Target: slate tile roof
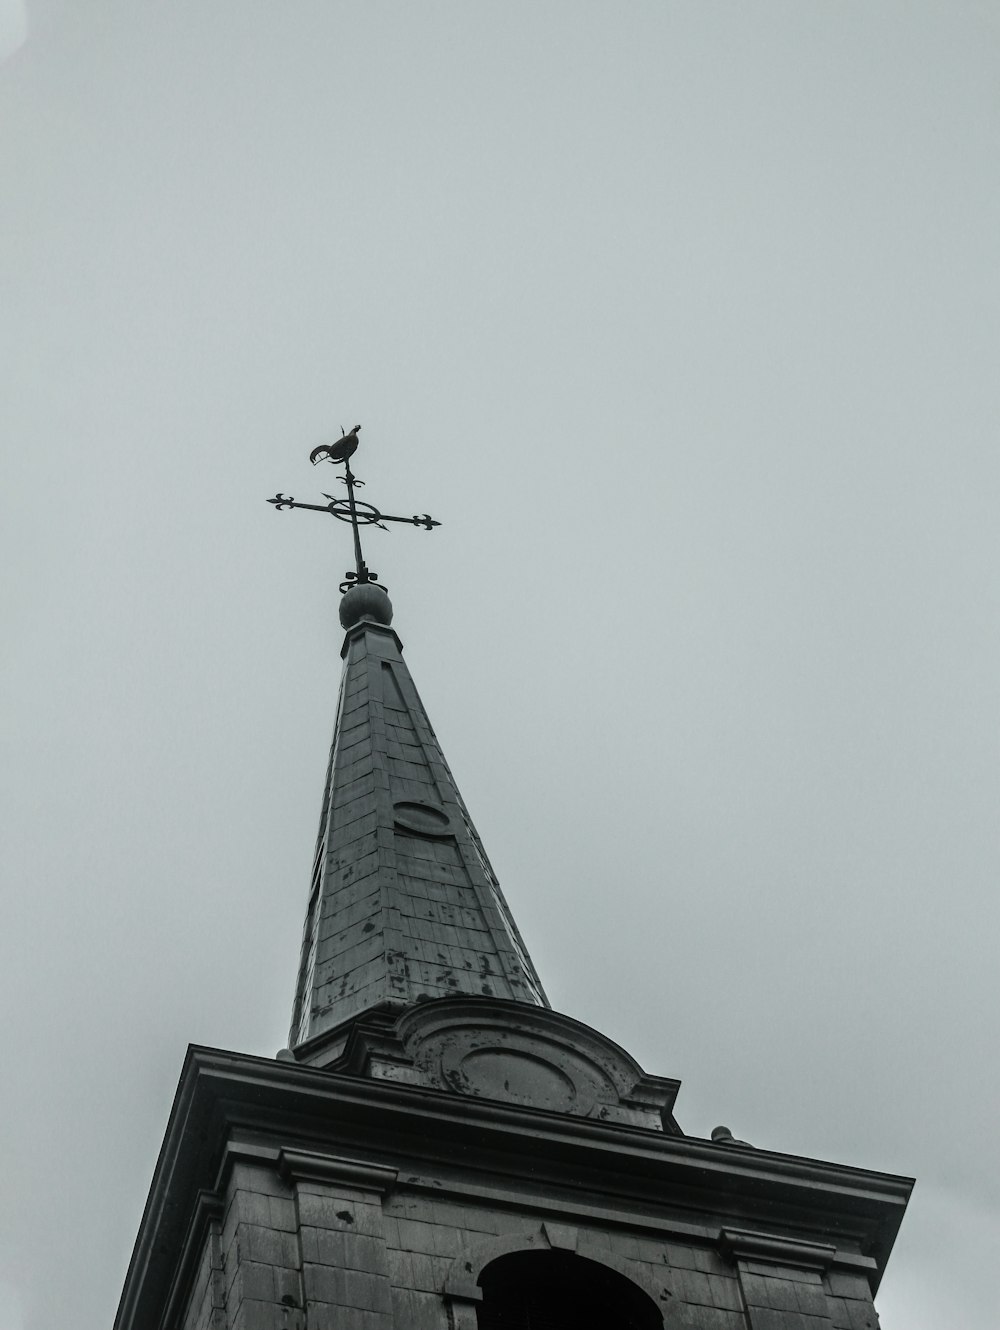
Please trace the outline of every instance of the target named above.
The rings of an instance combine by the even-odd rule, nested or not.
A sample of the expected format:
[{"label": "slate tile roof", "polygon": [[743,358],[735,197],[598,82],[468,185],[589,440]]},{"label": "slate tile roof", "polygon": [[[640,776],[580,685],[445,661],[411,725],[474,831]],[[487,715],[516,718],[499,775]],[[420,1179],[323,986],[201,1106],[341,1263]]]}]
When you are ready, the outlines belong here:
[{"label": "slate tile roof", "polygon": [[479,994],[548,1006],[543,989],[441,750],[402,655],[400,640],[390,627],[365,619],[347,631],[342,682],[322,810],[289,1043],[294,1048],[387,1003],[404,1006],[432,997]]}]

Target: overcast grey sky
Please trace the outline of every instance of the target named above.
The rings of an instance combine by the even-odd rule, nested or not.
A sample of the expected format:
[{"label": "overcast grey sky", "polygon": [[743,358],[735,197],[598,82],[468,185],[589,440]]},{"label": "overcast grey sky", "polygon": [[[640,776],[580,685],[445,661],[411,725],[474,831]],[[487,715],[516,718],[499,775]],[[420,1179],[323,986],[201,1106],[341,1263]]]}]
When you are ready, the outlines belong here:
[{"label": "overcast grey sky", "polygon": [[408,662],[555,1006],[608,1032],[654,1073],[683,1078],[677,1118],[694,1135],[723,1123],[759,1146],[918,1176],[879,1303],[884,1330],[995,1330],[1000,1136],[997,1131],[1000,610],[997,453],[1000,193],[1000,8],[967,0],[357,3],[305,0],[6,0],[0,3],[0,436],[3,440],[3,862],[0,1330],[103,1330],[111,1323],[187,1041],[267,1054],[284,1045],[338,673],[337,582],[350,561],[345,531],[318,515],[266,508],[276,490],[315,502],[334,476],[308,467],[309,448],[362,421],[357,471],[386,510],[433,512],[440,530],[373,533],[369,560],[390,587]]}]

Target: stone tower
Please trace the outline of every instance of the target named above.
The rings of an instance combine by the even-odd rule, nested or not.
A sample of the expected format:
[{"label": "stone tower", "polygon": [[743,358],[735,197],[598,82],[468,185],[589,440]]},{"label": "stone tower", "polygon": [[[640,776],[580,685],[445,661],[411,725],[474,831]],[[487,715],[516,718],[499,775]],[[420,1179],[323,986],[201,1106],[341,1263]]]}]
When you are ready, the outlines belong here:
[{"label": "stone tower", "polygon": [[121,1300],[116,1330],[661,1330],[875,1330],[873,1302],[912,1184],[904,1178],[751,1148],[719,1128],[710,1140],[685,1135],[672,1116],[678,1081],[645,1073],[627,1052],[592,1028],[552,1010],[411,679],[385,593],[371,583],[350,588],[342,603],[344,666],[307,909],[289,1044],[274,1060],[199,1047],[188,1050]]}]

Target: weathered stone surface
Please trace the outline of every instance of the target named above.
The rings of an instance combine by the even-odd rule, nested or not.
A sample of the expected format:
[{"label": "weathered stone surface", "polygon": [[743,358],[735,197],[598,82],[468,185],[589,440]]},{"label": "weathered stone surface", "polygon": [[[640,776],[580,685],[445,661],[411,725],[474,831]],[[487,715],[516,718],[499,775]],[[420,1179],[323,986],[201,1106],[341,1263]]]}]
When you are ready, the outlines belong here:
[{"label": "weathered stone surface", "polygon": [[[705,1229],[698,1240],[675,1241],[679,1215],[667,1200],[658,1213],[622,1199],[598,1220],[578,1198],[567,1207],[526,1178],[519,1184],[509,1178],[503,1195],[483,1196],[481,1184],[489,1174],[470,1171],[465,1187],[447,1166],[435,1177],[383,1166],[373,1169],[334,1155],[277,1152],[271,1164],[233,1169],[225,1199],[223,1297],[212,1302],[219,1234],[208,1236],[194,1274],[182,1330],[241,1330],[265,1326],[299,1330],[328,1326],[343,1330],[472,1330],[481,1296],[480,1278],[493,1261],[513,1253],[569,1252],[623,1277],[646,1295],[670,1330],[875,1330],[877,1323],[865,1276],[838,1266],[838,1249],[826,1245],[817,1269],[808,1268],[809,1246],[782,1232],[758,1232],[742,1244],[728,1229],[711,1242]],[[781,1246],[796,1264],[779,1262]]]},{"label": "weathered stone surface", "polygon": [[[245,1330],[249,1327],[355,1330],[476,1330],[482,1279],[493,1263],[513,1254],[570,1254],[629,1281],[669,1330],[877,1330],[872,1296],[909,1192],[908,1180],[755,1150],[731,1150],[700,1140],[524,1103],[206,1050],[191,1051],[118,1316],[117,1330]],[[538,1018],[566,1036],[565,1018],[537,1010]],[[607,1044],[603,1057],[625,1059],[619,1074],[634,1074],[625,1054]],[[423,1034],[444,1028],[429,1020]]]},{"label": "weathered stone surface", "polygon": [[[414,1069],[407,1081],[460,1094],[635,1126],[679,1132],[671,1111],[679,1082],[647,1075],[622,1048],[586,1025],[551,1010],[489,999],[451,998],[421,1004],[405,1012],[394,1025],[392,1046],[368,1042],[363,1064],[369,1075],[397,1074],[403,1064]],[[363,1029],[356,1038],[365,1045]]]},{"label": "weathered stone surface", "polygon": [[181,1319],[182,1330],[227,1330],[228,1324],[226,1317],[226,1291],[220,1245],[219,1224],[212,1221],[205,1232],[189,1289],[186,1296],[186,1306]]},{"label": "weathered stone surface", "polygon": [[[631,1324],[654,1330],[877,1330],[872,1300],[909,1194],[909,1180],[752,1149],[723,1132],[713,1142],[684,1137],[671,1114],[678,1081],[648,1075],[613,1041],[550,1008],[416,693],[386,613],[357,619],[347,615],[346,660],[308,906],[289,1050],[273,1061],[202,1049],[189,1050],[116,1320],[116,1330],[477,1330],[479,1305],[503,1303],[518,1278],[544,1299],[573,1297],[583,1280],[610,1323],[623,1301]],[[359,594],[354,609],[380,608]]]},{"label": "weathered stone surface", "polygon": [[540,983],[410,677],[396,635],[386,626],[364,619],[346,634],[345,664],[306,921],[290,1043],[301,1058],[323,1062],[329,1054],[324,1038],[344,1023],[388,1002],[400,1007],[424,999],[466,993],[511,999],[534,1005],[547,1005]]}]

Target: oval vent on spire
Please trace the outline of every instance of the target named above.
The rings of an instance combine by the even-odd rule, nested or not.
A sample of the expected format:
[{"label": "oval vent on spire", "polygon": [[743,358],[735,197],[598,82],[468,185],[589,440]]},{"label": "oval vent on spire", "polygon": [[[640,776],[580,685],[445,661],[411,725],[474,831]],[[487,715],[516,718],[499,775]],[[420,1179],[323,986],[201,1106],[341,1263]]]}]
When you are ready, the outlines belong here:
[{"label": "oval vent on spire", "polygon": [[422,836],[437,837],[450,837],[452,833],[450,816],[442,809],[433,805],[416,801],[399,801],[393,804],[394,824]]}]

